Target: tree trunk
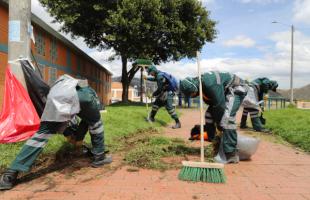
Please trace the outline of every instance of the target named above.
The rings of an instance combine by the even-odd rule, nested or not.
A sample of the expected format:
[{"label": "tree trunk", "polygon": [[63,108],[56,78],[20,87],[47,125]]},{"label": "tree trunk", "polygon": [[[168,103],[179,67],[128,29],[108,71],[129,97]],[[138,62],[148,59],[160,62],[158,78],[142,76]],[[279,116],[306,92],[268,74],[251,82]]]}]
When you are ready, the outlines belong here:
[{"label": "tree trunk", "polygon": [[123,56],[121,56],[122,64],[122,86],[123,90],[122,95],[122,102],[128,102],[128,97],[129,85],[129,81],[127,69],[127,58]]},{"label": "tree trunk", "polygon": [[122,102],[127,102],[129,101],[128,97],[129,87],[131,82],[134,77],[134,76],[140,68],[137,66],[134,67],[134,65],[128,72],[127,69],[127,57],[125,56],[121,56],[122,64],[122,85],[123,89],[122,98]]}]

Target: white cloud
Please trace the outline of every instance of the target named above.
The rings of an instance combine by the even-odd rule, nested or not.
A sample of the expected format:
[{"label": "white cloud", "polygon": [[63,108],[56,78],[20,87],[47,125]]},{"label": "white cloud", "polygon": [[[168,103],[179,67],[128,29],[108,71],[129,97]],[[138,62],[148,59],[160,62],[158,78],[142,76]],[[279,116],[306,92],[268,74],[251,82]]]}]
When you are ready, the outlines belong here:
[{"label": "white cloud", "polygon": [[297,22],[305,23],[306,24],[310,24],[310,1],[308,0],[296,0],[294,3],[294,10],[293,8],[294,16],[294,20]]},{"label": "white cloud", "polygon": [[[202,59],[201,63],[203,71],[215,70],[226,71],[237,74],[244,79],[252,79],[263,76],[266,76],[276,80],[280,83],[280,88],[289,88],[290,58],[290,31],[271,34],[270,39],[275,43],[274,47],[270,46],[257,46],[258,49],[265,53],[264,58],[255,58],[245,59],[237,58],[233,52],[224,52],[223,57],[208,59]],[[295,57],[294,67],[295,65],[294,77],[295,79],[294,86],[299,87],[309,83],[310,71],[310,37],[303,34],[297,31],[295,34],[295,47],[294,49]],[[109,50],[100,52],[96,50],[88,48],[83,41],[83,37],[73,41],[73,42],[92,57],[114,73],[114,77],[121,75],[121,70],[122,66],[120,60],[108,61],[109,57],[114,54],[113,50]],[[171,62],[160,65],[158,68],[174,75],[179,78],[184,78],[187,76],[196,76],[197,72],[197,65],[195,61],[189,62],[180,61],[182,62]],[[294,7],[295,15],[295,20],[302,21],[306,23],[309,22],[305,19],[310,19],[308,8],[307,6],[310,4],[310,0],[297,0]],[[32,0],[32,11],[44,21],[58,31],[60,24],[50,23],[53,19],[42,7],[37,0]],[[229,46],[254,47],[256,42],[252,39],[244,35],[240,35],[223,43],[224,45]],[[235,1],[246,3],[261,3],[261,4],[281,2],[283,0],[237,0]],[[203,3],[215,3],[215,0],[203,0]],[[66,35],[64,36],[71,40],[70,36]],[[130,62],[127,67],[130,68],[131,64]]]},{"label": "white cloud", "polygon": [[[232,55],[226,55],[226,57],[207,59],[202,59],[201,64],[203,71],[217,70],[222,71],[227,71],[239,75],[241,78],[251,80],[258,77],[266,76],[279,82],[281,88],[289,88],[290,66],[291,36],[289,31],[285,32],[281,32],[272,34],[269,39],[275,43],[274,47],[269,46],[264,48],[266,51],[264,58],[250,58],[246,59],[236,58]],[[295,32],[294,53],[294,87],[300,87],[310,83],[309,76],[310,78],[310,38],[299,31]],[[162,64],[159,69],[173,74],[179,78],[184,78],[188,76],[197,76],[197,65],[194,61],[189,63],[179,62]]]},{"label": "white cloud", "polygon": [[[231,52],[222,57],[201,60],[202,71],[204,72],[212,70],[227,71],[239,75],[241,78],[251,80],[260,77],[268,77],[276,80],[280,83],[280,88],[289,88],[290,66],[290,31],[287,32],[281,32],[272,34],[269,39],[275,43],[274,47],[270,46],[263,46],[261,47],[265,54],[264,58],[238,58]],[[310,38],[300,32],[295,32],[294,65],[294,87],[300,87],[310,83],[309,77],[310,75]],[[158,69],[172,74],[178,78],[184,78],[188,76],[197,76],[197,65],[194,59],[193,61],[183,62],[185,61],[164,63],[158,66]],[[114,76],[121,76],[121,62],[118,60],[111,62],[106,62],[106,59],[113,54],[112,50],[107,52],[95,52],[91,53],[93,57],[100,61],[105,66],[110,66]]]},{"label": "white cloud", "polygon": [[[299,31],[295,31],[294,34],[294,58],[297,62],[306,61],[310,61],[308,53],[306,49],[310,49],[310,37],[305,35]],[[275,46],[276,56],[279,56],[284,58],[289,57],[290,57],[291,49],[291,34],[290,30],[285,32],[281,32],[275,33],[270,36],[270,39],[275,42]]]},{"label": "white cloud", "polygon": [[[270,56],[271,57],[266,56],[265,58],[261,59],[257,59],[253,58],[249,59],[229,58],[224,58],[204,59],[201,61],[202,71],[204,72],[212,70],[225,71],[236,74],[244,79],[252,80],[259,77],[268,77],[276,80],[280,83],[280,88],[288,88],[289,86],[290,63],[290,59],[277,58]],[[173,74],[180,79],[189,76],[197,76],[197,64],[193,62],[189,63],[175,62],[177,63],[168,63],[158,66],[159,69]],[[310,83],[309,77],[310,71],[310,61],[306,62],[295,62],[295,66],[294,75],[295,79],[294,86],[299,87]]]},{"label": "white cloud", "polygon": [[243,47],[247,48],[255,46],[255,44],[256,42],[252,39],[246,36],[242,35],[239,35],[234,38],[229,40],[224,41],[223,44],[224,46],[231,47],[240,46],[238,47]]}]

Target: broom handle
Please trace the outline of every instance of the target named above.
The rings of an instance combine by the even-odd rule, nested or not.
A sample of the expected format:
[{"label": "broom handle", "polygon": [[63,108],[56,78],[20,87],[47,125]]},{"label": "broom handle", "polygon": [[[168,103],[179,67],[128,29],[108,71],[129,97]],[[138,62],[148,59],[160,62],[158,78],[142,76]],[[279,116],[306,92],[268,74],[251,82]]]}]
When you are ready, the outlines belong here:
[{"label": "broom handle", "polygon": [[[146,105],[147,113],[149,109],[148,108],[148,100],[147,93],[146,80],[143,80],[144,84],[145,94],[146,101]],[[145,66],[143,66],[143,75],[145,72]],[[143,95],[142,93],[141,95]]]},{"label": "broom handle", "polygon": [[202,85],[201,74],[200,57],[200,53],[198,50],[196,54],[197,58],[198,75],[199,79],[199,89],[200,107],[200,130],[201,148],[201,162],[204,162],[204,130],[203,123],[204,125],[203,112],[203,100]]}]

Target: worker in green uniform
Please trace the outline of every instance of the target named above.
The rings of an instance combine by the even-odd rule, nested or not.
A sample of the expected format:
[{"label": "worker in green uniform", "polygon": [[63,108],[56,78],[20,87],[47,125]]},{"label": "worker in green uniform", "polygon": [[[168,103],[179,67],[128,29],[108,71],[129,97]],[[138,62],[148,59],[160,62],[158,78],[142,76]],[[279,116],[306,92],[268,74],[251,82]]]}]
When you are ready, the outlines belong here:
[{"label": "worker in green uniform", "polygon": [[153,77],[145,77],[146,80],[157,82],[157,89],[153,94],[152,96],[156,98],[156,99],[152,106],[152,110],[149,115],[148,120],[148,121],[153,122],[155,121],[155,116],[160,107],[165,106],[166,109],[170,115],[175,121],[175,125],[172,128],[174,129],[181,128],[181,124],[178,117],[174,107],[173,104],[173,99],[175,95],[175,93],[177,89],[177,83],[175,78],[169,74],[160,71],[153,65],[152,65],[147,68],[147,73]]},{"label": "worker in green uniform", "polygon": [[[217,162],[228,163],[239,163],[239,158],[237,148],[236,114],[247,92],[247,89],[243,80],[241,80],[238,76],[228,73],[213,71],[202,74],[202,89],[204,102],[209,105],[209,106],[205,114],[206,130],[211,140],[215,138],[216,130],[222,131],[222,136],[219,138],[220,142],[220,149],[222,149],[224,154],[220,159],[216,159]],[[187,78],[180,81],[180,90],[184,95],[194,97],[199,96],[199,81],[198,76],[194,78]]]},{"label": "worker in green uniform", "polygon": [[[0,177],[0,190],[5,190],[10,189],[15,185],[17,178],[18,172],[28,172],[35,161],[42,151],[51,136],[57,132],[64,132],[66,136],[80,144],[88,130],[90,132],[92,147],[91,152],[93,156],[92,167],[98,167],[112,162],[112,158],[107,156],[106,155],[104,143],[104,130],[99,109],[99,100],[94,90],[87,86],[80,87],[78,80],[66,75],[59,78],[51,89],[47,97],[47,101],[41,118],[40,129],[29,139],[28,139],[15,159],[10,166]],[[76,131],[76,132],[69,131],[72,127],[68,125],[70,120],[77,115],[81,120]]]},{"label": "worker in green uniform", "polygon": [[[254,99],[253,102],[257,102],[250,104],[246,104],[246,100],[248,96],[245,99],[243,112],[241,120],[240,128],[248,128],[246,124],[248,114],[250,114],[252,124],[253,128],[255,131],[268,133],[271,131],[264,127],[259,115],[260,109],[263,109],[263,101],[264,95],[268,93],[269,90],[276,92],[277,86],[278,88],[278,83],[265,77],[261,78],[258,78],[248,84],[253,93],[252,97],[248,97]],[[250,92],[247,94],[250,95]]]}]

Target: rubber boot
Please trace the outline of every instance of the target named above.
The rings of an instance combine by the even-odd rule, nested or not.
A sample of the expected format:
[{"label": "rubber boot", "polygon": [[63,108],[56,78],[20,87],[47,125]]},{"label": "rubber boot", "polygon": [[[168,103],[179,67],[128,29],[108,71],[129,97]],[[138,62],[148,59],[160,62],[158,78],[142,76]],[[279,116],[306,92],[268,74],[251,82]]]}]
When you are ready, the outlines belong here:
[{"label": "rubber boot", "polygon": [[227,164],[231,164],[230,163],[234,164],[239,163],[240,159],[239,158],[238,152],[233,152],[229,153],[225,153],[226,158],[227,162]]},{"label": "rubber boot", "polygon": [[102,166],[106,164],[110,164],[112,162],[112,158],[111,156],[107,156],[105,155],[107,154],[103,153],[99,155],[94,155],[94,159],[92,163],[91,164],[92,167],[97,168]]},{"label": "rubber boot", "polygon": [[151,123],[155,122],[155,117],[154,119],[156,112],[155,114],[152,110],[151,112],[146,120]]},{"label": "rubber boot", "polygon": [[181,124],[179,120],[180,119],[176,119],[175,121],[176,123],[172,128],[172,129],[176,129],[181,128]]},{"label": "rubber boot", "polygon": [[259,130],[255,130],[256,132],[260,132],[268,134],[271,134],[272,133],[271,130],[264,128],[263,128]]},{"label": "rubber boot", "polygon": [[0,190],[7,190],[12,189],[16,182],[18,174],[18,171],[12,170],[13,169],[9,169],[3,173],[0,177]]}]

